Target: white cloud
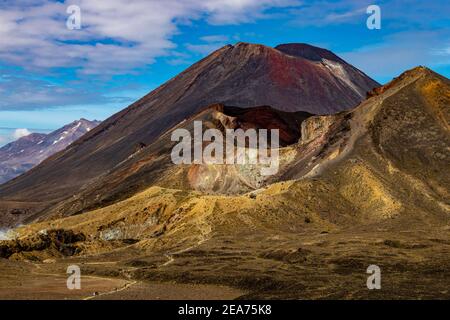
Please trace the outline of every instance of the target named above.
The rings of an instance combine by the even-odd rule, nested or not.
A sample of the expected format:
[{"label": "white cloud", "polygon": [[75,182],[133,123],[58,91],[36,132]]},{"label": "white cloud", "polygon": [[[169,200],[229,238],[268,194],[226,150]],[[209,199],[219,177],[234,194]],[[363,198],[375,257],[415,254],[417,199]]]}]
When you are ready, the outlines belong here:
[{"label": "white cloud", "polygon": [[346,23],[346,24],[351,23],[349,24],[361,23],[361,17],[363,20],[366,16],[366,7],[374,1],[370,0],[347,0],[343,1],[323,0],[313,0],[304,2],[304,5],[299,8],[295,8],[291,10],[291,13],[294,18],[290,21],[293,25],[322,27],[328,25],[334,25]]},{"label": "white cloud", "polygon": [[[233,24],[252,21],[263,16],[266,9],[273,7],[283,7],[296,4],[297,0],[164,0],[119,0],[97,1],[87,0],[56,2],[46,0],[18,1],[8,0],[0,3],[0,60],[31,69],[37,69],[59,67],[76,67],[84,74],[116,74],[153,63],[156,57],[168,54],[168,51],[176,46],[171,40],[172,36],[179,32],[178,27],[197,19],[205,18],[212,24]],[[66,29],[67,7],[71,4],[80,5],[82,30],[70,30]]]},{"label": "white cloud", "polygon": [[27,136],[31,134],[31,133],[28,129],[24,128],[18,128],[13,132],[13,136],[15,139],[19,139],[25,136]]},{"label": "white cloud", "polygon": [[229,40],[229,37],[226,35],[207,35],[209,36],[204,36],[199,39],[205,42],[211,43],[218,42],[225,42]]},{"label": "white cloud", "polygon": [[209,43],[207,44],[186,44],[186,48],[190,51],[201,54],[201,55],[205,55],[209,54],[218,49],[224,45],[224,43]]},{"label": "white cloud", "polygon": [[87,86],[83,86],[83,82],[79,83],[73,82],[67,83],[63,85],[59,84],[55,84],[49,81],[33,79],[33,75],[29,73],[25,73],[13,75],[13,71],[1,71],[5,73],[1,79],[0,94],[0,111],[5,110],[25,110],[47,108],[64,105],[70,102],[70,104],[90,104],[94,101],[98,103],[128,103],[132,101],[130,98],[120,96],[120,92],[116,91],[114,96],[107,96],[95,90],[100,86],[99,81],[97,81],[97,87],[93,88]]},{"label": "white cloud", "polygon": [[446,44],[450,43],[450,32],[428,31],[413,31],[393,34],[386,37],[383,42],[377,43],[369,46],[365,46],[351,52],[338,53],[343,58],[371,76],[379,78],[390,78],[419,65],[424,65],[431,68],[443,65],[450,64],[450,55],[446,53]]},{"label": "white cloud", "polygon": [[446,47],[448,48],[438,49],[434,50],[432,53],[437,56],[450,56],[450,47]]},{"label": "white cloud", "polygon": [[274,7],[284,7],[297,6],[301,4],[301,2],[297,0],[207,0],[209,1],[202,1],[204,9],[209,15],[208,21],[212,24],[235,24],[249,22],[256,18],[263,18],[265,17],[264,13],[267,8]]},{"label": "white cloud", "polygon": [[229,43],[230,38],[229,36],[223,35],[207,35],[209,36],[204,36],[199,39],[205,43],[197,44],[193,44],[189,43],[185,44],[185,46],[189,51],[203,55],[207,55],[220,48],[227,44],[228,41]]},{"label": "white cloud", "polygon": [[292,25],[321,27],[330,25],[351,24],[360,24],[364,25],[367,18],[366,10],[369,5],[375,4],[381,6],[382,21],[393,23],[391,26],[397,29],[412,27],[417,29],[432,22],[438,27],[441,21],[446,22],[450,13],[450,8],[447,0],[419,1],[391,0],[381,0],[377,1],[369,0],[310,0],[304,2],[301,7],[290,10],[291,16],[291,21]]}]

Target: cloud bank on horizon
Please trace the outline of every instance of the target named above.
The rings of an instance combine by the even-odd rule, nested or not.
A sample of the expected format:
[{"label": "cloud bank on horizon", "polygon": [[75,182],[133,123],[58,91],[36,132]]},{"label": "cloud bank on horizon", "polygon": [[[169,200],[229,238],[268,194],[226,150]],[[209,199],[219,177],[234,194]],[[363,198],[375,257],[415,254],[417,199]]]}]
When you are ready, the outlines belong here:
[{"label": "cloud bank on horizon", "polygon": [[[179,72],[198,59],[225,44],[243,41],[274,45],[285,42],[309,42],[332,50],[382,83],[417,64],[436,68],[446,76],[450,76],[450,6],[447,0],[439,0],[431,2],[395,0],[376,1],[382,10],[382,29],[373,31],[366,29],[366,9],[373,1],[359,0],[332,1],[270,0],[78,0],[59,1],[39,0],[7,0],[0,3],[0,127],[26,127],[34,118],[41,123],[33,127],[56,127],[58,120],[36,119],[37,112],[53,110],[61,125],[71,118],[80,118],[87,109],[96,118],[103,118],[117,111]],[[81,8],[81,30],[70,30],[66,27],[67,7],[75,4]]]}]

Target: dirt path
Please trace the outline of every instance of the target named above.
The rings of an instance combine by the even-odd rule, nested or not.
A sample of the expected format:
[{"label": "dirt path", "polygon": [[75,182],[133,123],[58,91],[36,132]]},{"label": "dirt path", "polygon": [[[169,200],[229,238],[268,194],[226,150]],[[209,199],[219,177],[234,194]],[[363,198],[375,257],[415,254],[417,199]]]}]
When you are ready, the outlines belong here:
[{"label": "dirt path", "polygon": [[106,300],[110,299],[117,300],[230,300],[235,299],[245,294],[243,291],[228,287],[213,285],[204,285],[184,284],[170,283],[166,282],[162,283],[158,282],[138,282],[129,285],[119,290],[105,294],[101,294],[91,298],[95,300]]},{"label": "dirt path", "polygon": [[103,296],[121,292],[122,291],[126,290],[137,283],[137,281],[133,281],[126,284],[122,287],[118,289],[117,289],[97,294],[99,295],[94,295],[83,298],[83,300],[90,300],[96,298],[102,297]]},{"label": "dirt path", "polygon": [[229,287],[210,285],[197,285],[170,283],[148,282],[111,278],[92,275],[81,275],[81,290],[69,290],[66,283],[68,275],[53,270],[61,270],[60,266],[49,266],[45,264],[38,264],[0,260],[0,296],[0,300],[15,300],[19,299],[32,300],[40,300],[44,299],[55,300],[87,300],[96,299],[103,300],[114,299],[129,300],[133,299],[144,300],[213,299],[234,299],[246,293]]}]

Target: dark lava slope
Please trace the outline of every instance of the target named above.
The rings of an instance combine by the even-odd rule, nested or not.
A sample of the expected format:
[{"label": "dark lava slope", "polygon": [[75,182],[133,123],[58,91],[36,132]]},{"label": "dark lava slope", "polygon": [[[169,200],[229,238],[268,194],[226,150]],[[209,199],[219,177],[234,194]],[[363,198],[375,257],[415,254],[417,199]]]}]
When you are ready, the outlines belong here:
[{"label": "dark lava slope", "polygon": [[122,111],[111,117],[65,150],[49,158],[24,175],[0,187],[0,213],[6,214],[12,210],[16,212],[38,212],[74,195],[84,186],[113,172],[117,166],[126,160],[142,146],[151,144],[169,129],[212,104],[217,103],[240,107],[267,105],[279,110],[289,112],[304,111],[315,114],[329,114],[354,107],[365,98],[365,93],[379,84],[326,50],[303,44],[292,44],[280,46],[276,49],[261,45],[239,43],[235,45],[228,45],[211,54]]}]

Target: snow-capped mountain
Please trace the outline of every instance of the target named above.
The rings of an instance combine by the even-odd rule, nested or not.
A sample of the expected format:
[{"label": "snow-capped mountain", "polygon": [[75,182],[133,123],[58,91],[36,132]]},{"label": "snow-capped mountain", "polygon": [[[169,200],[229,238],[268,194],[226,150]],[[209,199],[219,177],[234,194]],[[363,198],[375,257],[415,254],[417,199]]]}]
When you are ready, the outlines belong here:
[{"label": "snow-capped mountain", "polygon": [[59,151],[64,149],[73,142],[98,125],[100,121],[91,121],[84,119],[80,119],[69,124],[48,134],[34,133],[23,137],[0,148],[0,184],[12,179],[17,176],[29,170],[47,158]]}]

